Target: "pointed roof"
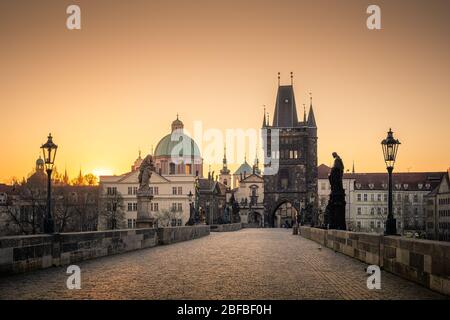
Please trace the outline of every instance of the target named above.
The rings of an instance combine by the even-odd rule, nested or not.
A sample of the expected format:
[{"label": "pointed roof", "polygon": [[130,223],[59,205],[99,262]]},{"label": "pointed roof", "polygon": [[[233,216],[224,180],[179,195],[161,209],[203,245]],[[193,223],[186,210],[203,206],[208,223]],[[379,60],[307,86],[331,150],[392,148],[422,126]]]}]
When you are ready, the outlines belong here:
[{"label": "pointed roof", "polygon": [[307,122],[308,126],[312,127],[316,127],[316,123],[314,113],[312,104],[311,104],[308,116],[308,118]]},{"label": "pointed roof", "polygon": [[298,122],[297,112],[293,87],[292,85],[286,85],[280,86],[278,88],[273,122],[273,127],[293,127],[297,126]]},{"label": "pointed roof", "polygon": [[220,169],[220,174],[222,175],[226,175],[230,173],[230,171],[227,166],[226,151],[226,146],[225,144],[224,149],[223,166],[221,170]]},{"label": "pointed roof", "polygon": [[266,109],[264,105],[263,123],[262,126],[263,128],[266,127],[267,123],[266,125]]}]

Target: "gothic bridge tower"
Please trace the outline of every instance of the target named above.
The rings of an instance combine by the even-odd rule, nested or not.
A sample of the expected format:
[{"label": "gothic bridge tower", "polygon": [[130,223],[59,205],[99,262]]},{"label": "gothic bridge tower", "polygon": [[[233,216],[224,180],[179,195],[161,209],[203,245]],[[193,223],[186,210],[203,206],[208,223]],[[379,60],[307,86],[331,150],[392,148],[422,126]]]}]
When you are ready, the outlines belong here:
[{"label": "gothic bridge tower", "polygon": [[[264,114],[262,133],[267,142],[264,146],[265,161],[264,166],[264,199],[265,215],[264,219],[267,227],[280,227],[286,224],[292,225],[298,217],[302,223],[312,223],[318,206],[317,139],[317,128],[311,98],[308,117],[304,109],[303,121],[298,120],[293,84],[293,75],[291,71],[291,85],[280,85],[280,74],[278,74],[278,89],[272,123],[271,125]],[[273,170],[277,162],[279,170]],[[275,142],[278,133],[278,148]]]}]

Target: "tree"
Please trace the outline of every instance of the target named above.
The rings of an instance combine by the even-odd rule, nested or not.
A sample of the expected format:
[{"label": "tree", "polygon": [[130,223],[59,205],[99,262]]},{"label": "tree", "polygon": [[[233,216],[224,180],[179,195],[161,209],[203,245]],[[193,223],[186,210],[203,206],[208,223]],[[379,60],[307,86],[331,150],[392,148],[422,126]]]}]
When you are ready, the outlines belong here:
[{"label": "tree", "polygon": [[102,196],[100,200],[100,217],[103,221],[103,225],[104,225],[106,229],[113,229],[111,230],[117,229],[124,228],[124,218],[125,220],[124,205],[123,198],[119,191],[114,194],[110,194]]},{"label": "tree", "polygon": [[98,184],[98,180],[96,176],[94,174],[90,173],[84,176],[84,182],[89,186],[93,186]]},{"label": "tree", "polygon": [[41,226],[46,210],[46,190],[38,188],[32,188],[25,184],[26,185],[15,185],[12,193],[8,197],[8,201],[5,209],[6,217],[3,228],[6,234],[35,234],[41,232]]},{"label": "tree", "polygon": [[173,209],[169,210],[165,209],[162,209],[155,215],[156,217],[158,227],[168,227],[173,226],[172,222],[174,219],[177,220],[182,218],[182,213],[181,211],[177,211]]}]

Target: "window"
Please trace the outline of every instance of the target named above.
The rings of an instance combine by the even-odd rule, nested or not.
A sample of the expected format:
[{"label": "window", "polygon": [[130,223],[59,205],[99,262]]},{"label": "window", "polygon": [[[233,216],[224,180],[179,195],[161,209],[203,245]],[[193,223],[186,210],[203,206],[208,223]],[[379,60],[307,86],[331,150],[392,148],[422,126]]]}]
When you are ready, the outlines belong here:
[{"label": "window", "polygon": [[186,174],[192,174],[192,165],[190,164],[186,164],[185,170]]},{"label": "window", "polygon": [[174,175],[175,173],[175,169],[176,167],[174,163],[170,163],[169,166],[169,174]]},{"label": "window", "polygon": [[158,203],[152,203],[153,207],[153,211],[158,211],[159,210],[159,206]]},{"label": "window", "polygon": [[381,207],[378,207],[377,210],[377,214],[380,215],[381,215]]},{"label": "window", "polygon": [[377,221],[377,228],[381,228],[381,222],[379,221]]},{"label": "window", "polygon": [[132,219],[127,219],[127,226],[129,229],[133,228],[133,223]]},{"label": "window", "polygon": [[128,187],[128,195],[131,195],[133,191],[133,188],[132,187]]},{"label": "window", "polygon": [[177,194],[177,187],[172,187],[172,194],[175,195]]},{"label": "window", "polygon": [[361,215],[362,211],[362,209],[363,208],[359,207],[357,209],[357,214],[360,215]]},{"label": "window", "polygon": [[136,195],[137,193],[138,187],[133,187],[133,195]]},{"label": "window", "polygon": [[133,219],[133,228],[136,228],[136,219]]},{"label": "window", "polygon": [[177,209],[177,204],[176,203],[172,203],[172,211],[176,211]]},{"label": "window", "polygon": [[388,201],[388,194],[384,194],[383,197],[383,201],[386,202]]},{"label": "window", "polygon": [[373,215],[374,215],[375,211],[375,208],[372,207],[370,211],[370,214]]},{"label": "window", "polygon": [[137,211],[137,203],[136,202],[132,204],[133,211]]},{"label": "window", "polygon": [[183,194],[182,189],[182,187],[178,187],[178,195],[182,195]]},{"label": "window", "polygon": [[361,194],[357,194],[357,201],[361,202]]},{"label": "window", "polygon": [[375,199],[375,195],[373,194],[371,194],[371,201],[374,201]]},{"label": "window", "polygon": [[127,211],[132,211],[132,203],[127,203]]},{"label": "window", "polygon": [[173,227],[177,225],[177,219],[171,219],[171,226]]},{"label": "window", "polygon": [[149,187],[149,192],[152,196],[153,194],[153,187]]},{"label": "window", "polygon": [[158,187],[154,187],[154,195],[158,195],[159,193],[159,188]]},{"label": "window", "polygon": [[107,187],[107,195],[116,195],[117,191],[117,188],[115,187]]},{"label": "window", "polygon": [[178,203],[177,206],[177,211],[182,211],[182,203]]},{"label": "window", "polygon": [[361,221],[357,221],[357,227],[360,228],[361,228]]},{"label": "window", "polygon": [[366,194],[364,194],[364,201],[367,202],[368,200],[368,195]]},{"label": "window", "polygon": [[380,194],[377,195],[377,200],[380,201],[382,200],[382,195]]},{"label": "window", "polygon": [[416,193],[415,195],[414,193],[413,200],[415,203],[419,202],[419,197]]},{"label": "window", "polygon": [[375,224],[374,221],[370,221],[370,227],[373,228],[374,228]]},{"label": "window", "polygon": [[182,219],[178,219],[177,221],[177,225],[180,226],[182,226]]}]

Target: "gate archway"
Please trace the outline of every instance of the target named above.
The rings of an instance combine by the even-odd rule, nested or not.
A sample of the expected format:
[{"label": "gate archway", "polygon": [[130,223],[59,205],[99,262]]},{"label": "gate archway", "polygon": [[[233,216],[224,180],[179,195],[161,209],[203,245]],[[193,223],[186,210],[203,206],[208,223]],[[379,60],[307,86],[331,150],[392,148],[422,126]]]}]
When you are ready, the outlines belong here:
[{"label": "gate archway", "polygon": [[278,228],[283,227],[291,227],[293,226],[295,222],[297,217],[298,211],[291,202],[287,201],[283,201],[285,202],[281,202],[278,206],[276,206],[272,213],[273,228],[274,227]]}]

